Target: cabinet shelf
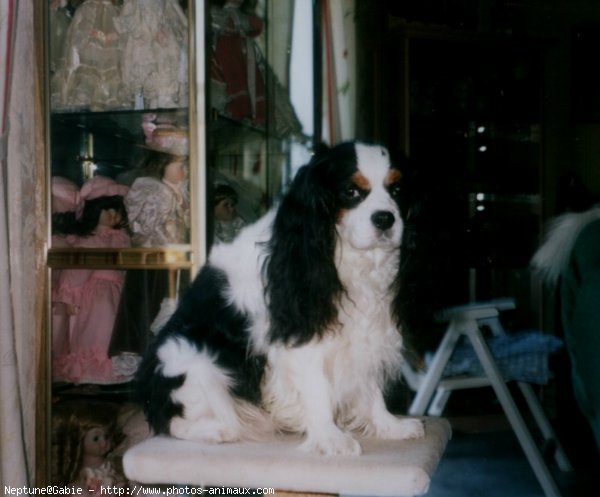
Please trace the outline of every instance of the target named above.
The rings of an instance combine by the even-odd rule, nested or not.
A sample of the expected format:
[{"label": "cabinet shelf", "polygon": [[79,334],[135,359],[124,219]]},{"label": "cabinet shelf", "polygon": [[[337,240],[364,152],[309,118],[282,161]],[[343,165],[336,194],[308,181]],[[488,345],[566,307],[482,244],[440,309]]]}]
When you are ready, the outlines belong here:
[{"label": "cabinet shelf", "polygon": [[97,248],[53,248],[48,251],[47,262],[48,266],[53,269],[79,268],[86,269],[191,269],[193,263],[192,258],[192,250],[188,244],[175,247],[165,248],[121,248],[117,249]]},{"label": "cabinet shelf", "polygon": [[188,121],[188,108],[179,108],[175,109],[156,109],[109,111],[91,112],[85,111],[79,112],[55,111],[51,112],[52,126],[60,125],[93,133],[112,137],[116,139],[123,139],[135,143],[140,143],[142,138],[142,116],[152,114],[156,115],[155,121],[169,122],[181,126],[186,126]]}]

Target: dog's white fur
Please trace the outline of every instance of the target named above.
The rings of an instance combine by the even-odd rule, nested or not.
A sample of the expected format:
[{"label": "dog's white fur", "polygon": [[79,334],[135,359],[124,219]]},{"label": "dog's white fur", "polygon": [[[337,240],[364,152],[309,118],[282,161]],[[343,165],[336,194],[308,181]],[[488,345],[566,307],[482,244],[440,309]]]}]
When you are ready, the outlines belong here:
[{"label": "dog's white fur", "polygon": [[[337,225],[338,239],[334,256],[339,278],[345,289],[338,307],[338,321],[329,332],[302,345],[271,343],[268,338],[269,316],[264,290],[266,282],[263,267],[268,250],[266,243],[270,239],[275,210],[244,230],[232,244],[215,245],[210,257],[210,264],[224,272],[228,281],[228,302],[249,315],[251,324],[249,352],[263,354],[267,357],[266,373],[261,386],[262,405],[257,409],[231,396],[229,389],[231,380],[208,353],[185,340],[174,337],[168,339],[157,351],[164,377],[186,374],[184,384],[171,394],[173,400],[186,406],[184,414],[171,419],[170,432],[178,438],[222,442],[247,438],[264,421],[279,429],[305,433],[304,450],[330,455],[358,455],[362,449],[350,431],[388,439],[408,439],[423,436],[424,430],[421,420],[397,417],[387,412],[382,391],[385,381],[400,371],[402,339],[391,316],[391,286],[398,270],[403,226],[398,205],[391,197],[385,185],[390,166],[388,153],[383,148],[356,144],[356,153],[359,172],[368,182],[371,191],[359,205],[343,213]],[[394,218],[394,225],[388,230],[377,229],[370,218],[377,211],[391,212]]]}]

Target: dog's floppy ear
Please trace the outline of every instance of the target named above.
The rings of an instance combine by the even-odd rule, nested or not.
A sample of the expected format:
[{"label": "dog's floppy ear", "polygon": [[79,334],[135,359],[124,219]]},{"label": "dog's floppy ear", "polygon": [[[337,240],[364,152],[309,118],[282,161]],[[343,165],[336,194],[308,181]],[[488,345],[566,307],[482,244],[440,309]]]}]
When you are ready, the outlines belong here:
[{"label": "dog's floppy ear", "polygon": [[270,340],[296,345],[308,342],[315,336],[322,336],[328,326],[335,322],[337,315],[337,302],[343,290],[334,261],[336,237],[335,222],[335,194],[328,183],[332,166],[330,149],[321,146],[309,164],[302,167],[296,175],[288,192],[282,200],[273,225],[273,234],[270,244],[270,255],[267,265],[267,297],[271,321]]}]

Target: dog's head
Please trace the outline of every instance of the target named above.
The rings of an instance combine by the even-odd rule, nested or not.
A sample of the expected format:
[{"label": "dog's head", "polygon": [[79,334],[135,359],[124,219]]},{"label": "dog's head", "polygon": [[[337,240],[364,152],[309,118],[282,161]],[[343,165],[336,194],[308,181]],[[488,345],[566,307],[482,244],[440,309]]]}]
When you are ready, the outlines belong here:
[{"label": "dog's head", "polygon": [[403,199],[401,184],[402,174],[384,147],[357,142],[346,142],[330,148],[322,147],[317,150],[310,163],[300,169],[281,203],[274,222],[267,273],[270,312],[272,320],[273,338],[301,342],[323,332],[336,319],[338,299],[344,289],[339,279],[334,259],[336,244],[342,243],[360,252],[376,249],[399,250],[403,231],[402,211]]},{"label": "dog's head", "polygon": [[391,162],[389,153],[384,147],[359,143],[350,143],[329,150],[330,166],[335,177],[333,187],[336,192],[335,220],[340,238],[356,250],[367,250],[379,247],[395,249],[400,246],[403,227],[400,209],[402,192],[401,185],[402,175],[400,169]]}]

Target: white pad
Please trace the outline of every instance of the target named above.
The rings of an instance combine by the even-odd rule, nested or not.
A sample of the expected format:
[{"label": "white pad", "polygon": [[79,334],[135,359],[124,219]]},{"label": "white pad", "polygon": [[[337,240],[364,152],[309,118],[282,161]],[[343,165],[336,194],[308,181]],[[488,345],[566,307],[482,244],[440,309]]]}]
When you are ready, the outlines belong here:
[{"label": "white pad", "polygon": [[364,451],[361,456],[324,456],[307,453],[297,448],[302,438],[295,436],[283,436],[273,441],[214,444],[184,441],[164,436],[158,436],[147,439],[126,451],[123,461],[125,473],[129,479],[144,484],[178,484],[204,487],[213,486],[261,488],[271,487],[280,490],[300,492],[407,497],[426,494],[433,473],[451,435],[450,425],[444,418],[425,418],[425,436],[419,439],[398,441],[383,440],[371,438],[358,438]]}]

